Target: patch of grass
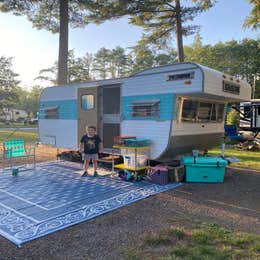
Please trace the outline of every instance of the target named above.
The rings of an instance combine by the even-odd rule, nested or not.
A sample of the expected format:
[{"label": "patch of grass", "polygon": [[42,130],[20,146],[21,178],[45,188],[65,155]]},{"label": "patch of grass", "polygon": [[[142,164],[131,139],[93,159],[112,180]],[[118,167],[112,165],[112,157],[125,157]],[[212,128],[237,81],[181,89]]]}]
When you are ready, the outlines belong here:
[{"label": "patch of grass", "polygon": [[222,228],[215,224],[203,224],[199,229],[192,232],[192,238],[199,243],[204,244],[210,244],[213,242],[221,241],[222,242],[227,242],[230,238],[230,236],[231,232],[226,229]]},{"label": "patch of grass", "polygon": [[[22,139],[26,141],[24,142],[30,143],[34,143],[38,141],[38,133],[37,133],[18,131],[14,133],[9,139]],[[5,139],[14,131],[0,131],[0,144],[2,144]]]},{"label": "patch of grass", "polygon": [[132,250],[127,250],[125,254],[127,259],[130,260],[141,260],[141,258],[137,256],[136,252],[135,252]]},{"label": "patch of grass", "polygon": [[183,239],[186,235],[185,231],[183,229],[177,228],[171,228],[168,233],[169,235],[177,238],[178,239]]},{"label": "patch of grass", "polygon": [[[258,151],[246,151],[242,150],[242,151],[234,149],[235,148],[229,148],[225,149],[225,156],[228,157],[235,157],[240,160],[240,162],[232,163],[232,166],[236,167],[253,169],[258,170],[260,170],[260,152]],[[212,149],[209,151],[209,155],[213,155],[220,156],[221,154],[221,150],[219,147],[217,148]]]},{"label": "patch of grass", "polygon": [[188,230],[184,229],[175,229],[171,228],[157,236],[144,237],[144,245],[141,247],[131,251],[131,253],[135,258],[131,259],[162,259],[166,260],[171,259],[213,260],[240,259],[260,259],[260,236],[252,234],[234,232],[221,227],[215,224],[201,224],[195,228],[192,228]]},{"label": "patch of grass", "polygon": [[30,124],[24,125],[24,123],[18,123],[12,122],[9,124],[4,123],[0,122],[0,128],[36,128],[39,126],[36,124]]},{"label": "patch of grass", "polygon": [[146,236],[144,240],[144,244],[150,246],[168,245],[171,243],[171,240],[169,236],[165,235],[152,235],[150,236]]},{"label": "patch of grass", "polygon": [[200,246],[193,246],[174,249],[170,252],[172,256],[179,257],[182,259],[206,260],[214,259],[215,260],[220,259],[218,260],[230,259],[231,255],[232,254],[228,252],[224,252],[219,249],[214,247],[215,246],[202,245],[198,245]]}]

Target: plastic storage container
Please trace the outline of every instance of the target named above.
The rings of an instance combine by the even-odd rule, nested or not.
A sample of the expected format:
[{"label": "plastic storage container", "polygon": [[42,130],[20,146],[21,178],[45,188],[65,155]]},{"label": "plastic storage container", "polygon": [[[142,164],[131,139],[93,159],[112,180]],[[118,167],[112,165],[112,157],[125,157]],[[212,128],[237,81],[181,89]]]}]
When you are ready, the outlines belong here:
[{"label": "plastic storage container", "polygon": [[125,145],[129,147],[142,147],[149,146],[150,142],[150,140],[149,139],[141,138],[134,138],[132,139],[126,139],[125,141]]},{"label": "plastic storage container", "polygon": [[163,166],[156,166],[152,168],[151,171],[146,178],[149,181],[153,183],[159,184],[160,185],[164,185],[168,184],[168,171],[167,167]]},{"label": "plastic storage container", "polygon": [[225,173],[225,168],[228,162],[220,157],[199,157],[185,156],[183,157],[182,158],[182,163],[185,165],[186,179],[187,182],[205,182],[212,183],[223,182]]},{"label": "plastic storage container", "polygon": [[117,136],[115,137],[114,138],[114,145],[126,145],[125,143],[127,139],[134,139],[137,137],[133,136]]},{"label": "plastic storage container", "polygon": [[137,155],[136,160],[135,159],[135,155],[133,154],[128,154],[123,156],[124,158],[124,166],[129,167],[135,168],[136,167],[143,167],[147,165],[147,161],[148,157],[145,155]]}]

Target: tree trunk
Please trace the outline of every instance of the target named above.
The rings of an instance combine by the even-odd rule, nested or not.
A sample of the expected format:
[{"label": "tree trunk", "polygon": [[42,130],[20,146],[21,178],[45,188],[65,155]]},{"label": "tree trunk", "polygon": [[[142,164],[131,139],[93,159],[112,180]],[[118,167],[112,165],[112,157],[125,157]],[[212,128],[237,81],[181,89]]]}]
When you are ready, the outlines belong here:
[{"label": "tree trunk", "polygon": [[68,0],[60,0],[60,21],[59,42],[59,48],[58,69],[58,85],[62,85],[67,84],[68,72],[68,65],[67,67],[68,59]]},{"label": "tree trunk", "polygon": [[181,15],[180,0],[176,0],[176,34],[178,57],[178,62],[184,62],[184,56],[183,45],[182,32]]}]

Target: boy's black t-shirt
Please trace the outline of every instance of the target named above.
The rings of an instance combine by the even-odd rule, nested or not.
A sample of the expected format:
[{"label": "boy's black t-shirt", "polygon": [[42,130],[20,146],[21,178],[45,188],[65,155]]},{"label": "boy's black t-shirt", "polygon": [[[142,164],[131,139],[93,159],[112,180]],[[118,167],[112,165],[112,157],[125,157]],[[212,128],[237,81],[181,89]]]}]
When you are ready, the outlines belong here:
[{"label": "boy's black t-shirt", "polygon": [[80,142],[84,144],[84,153],[89,154],[95,154],[99,152],[99,145],[102,141],[98,135],[94,135],[93,137],[89,137],[87,134],[82,137]]}]

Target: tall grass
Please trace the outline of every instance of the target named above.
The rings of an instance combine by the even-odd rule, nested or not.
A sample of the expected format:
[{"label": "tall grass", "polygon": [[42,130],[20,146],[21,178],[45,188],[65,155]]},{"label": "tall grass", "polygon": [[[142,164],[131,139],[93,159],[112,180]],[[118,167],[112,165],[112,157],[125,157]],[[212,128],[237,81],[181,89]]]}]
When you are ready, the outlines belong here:
[{"label": "tall grass", "polygon": [[26,132],[20,131],[14,132],[14,133],[11,137],[10,134],[14,131],[0,131],[0,144],[2,144],[4,140],[5,140],[10,136],[9,140],[10,139],[23,139],[25,142],[30,143],[34,143],[38,141],[38,133],[33,132]]},{"label": "tall grass", "polygon": [[[225,151],[225,157],[235,157],[240,160],[238,162],[230,164],[235,167],[245,168],[250,169],[260,170],[260,151],[253,151],[237,150],[233,148],[227,148]],[[209,155],[215,155],[220,156],[221,154],[221,149],[219,148],[215,148],[209,151]]]}]

